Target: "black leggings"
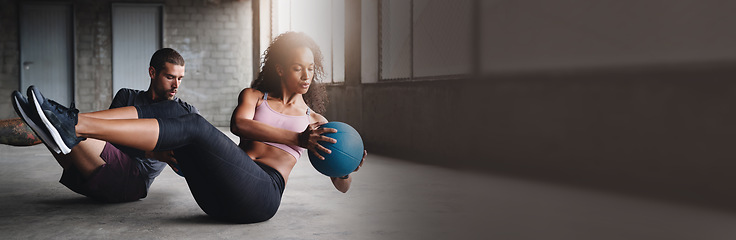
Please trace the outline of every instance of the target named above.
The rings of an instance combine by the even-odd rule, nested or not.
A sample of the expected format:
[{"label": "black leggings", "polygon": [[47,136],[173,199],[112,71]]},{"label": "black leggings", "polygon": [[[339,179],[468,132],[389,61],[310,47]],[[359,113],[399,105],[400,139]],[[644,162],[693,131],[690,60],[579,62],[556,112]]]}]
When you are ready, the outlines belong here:
[{"label": "black leggings", "polygon": [[159,124],[159,132],[158,141],[154,151],[174,150],[174,155],[196,201],[203,211],[214,218],[237,223],[249,223],[265,221],[273,217],[279,207],[285,184],[283,176],[276,170],[266,165],[254,161],[228,137],[208,122],[198,114],[189,113],[177,103],[173,101],[166,101],[143,106],[136,106],[139,118],[156,118]]}]

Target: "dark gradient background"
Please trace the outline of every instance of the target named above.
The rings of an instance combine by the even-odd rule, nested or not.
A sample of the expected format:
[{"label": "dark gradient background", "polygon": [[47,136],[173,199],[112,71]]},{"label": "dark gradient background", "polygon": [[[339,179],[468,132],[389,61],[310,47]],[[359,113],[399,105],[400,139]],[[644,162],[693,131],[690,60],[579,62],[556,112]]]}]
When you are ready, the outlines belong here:
[{"label": "dark gradient background", "polygon": [[[348,122],[362,134],[367,150],[376,157],[375,169],[368,163],[356,177],[356,196],[366,196],[360,206],[370,206],[376,215],[366,216],[366,224],[390,225],[389,230],[372,232],[407,239],[452,239],[463,237],[482,239],[717,239],[734,238],[718,230],[730,229],[736,212],[735,113],[732,106],[736,99],[736,1],[712,0],[391,0],[345,0],[344,82],[327,86],[331,102],[325,115],[330,120]],[[257,59],[269,42],[269,1],[229,0],[169,0],[165,1],[119,1],[134,3],[164,3],[164,46],[179,49],[187,60],[187,79],[179,96],[198,107],[211,123],[227,127],[237,91],[247,86],[259,66]],[[70,1],[75,8],[76,98],[83,112],[105,108],[111,97],[110,1]],[[0,92],[8,93],[19,87],[18,4],[26,1],[0,0]],[[15,117],[8,98],[0,98],[0,117]],[[695,217],[704,212],[729,219],[718,224]],[[360,187],[373,191],[360,194]]]}]

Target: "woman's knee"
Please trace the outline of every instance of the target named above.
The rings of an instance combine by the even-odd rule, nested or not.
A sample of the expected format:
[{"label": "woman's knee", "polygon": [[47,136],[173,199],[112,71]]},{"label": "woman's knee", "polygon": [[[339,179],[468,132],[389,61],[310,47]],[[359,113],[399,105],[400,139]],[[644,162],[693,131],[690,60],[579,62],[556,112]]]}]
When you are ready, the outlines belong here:
[{"label": "woman's knee", "polygon": [[212,135],[214,131],[219,131],[210,123],[203,117],[198,114],[192,113],[183,116],[179,118],[183,124],[183,128],[186,132],[186,136],[188,136],[193,143],[199,143],[204,144],[200,141],[207,141],[207,139],[211,139],[211,135]]},{"label": "woman's knee", "polygon": [[187,129],[199,132],[203,132],[208,130],[213,127],[205,118],[198,114],[194,113],[190,113],[180,117],[185,124],[187,128]]},{"label": "woman's knee", "polygon": [[211,126],[204,118],[197,114],[192,113],[173,118],[158,119],[159,125],[159,137],[157,145],[154,150],[169,150],[184,146],[189,144],[196,143],[205,135],[208,130],[207,125]]}]

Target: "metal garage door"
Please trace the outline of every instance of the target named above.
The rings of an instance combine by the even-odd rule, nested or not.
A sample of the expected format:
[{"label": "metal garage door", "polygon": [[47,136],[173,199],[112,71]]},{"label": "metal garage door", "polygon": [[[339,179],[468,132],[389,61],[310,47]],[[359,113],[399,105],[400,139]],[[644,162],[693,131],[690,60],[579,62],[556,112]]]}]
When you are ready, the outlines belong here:
[{"label": "metal garage door", "polygon": [[112,57],[113,85],[113,94],[117,92],[120,88],[147,89],[150,82],[150,78],[148,74],[149,61],[153,53],[161,47],[161,32],[162,6],[150,4],[113,4],[112,9],[112,33],[113,37],[112,41],[113,49]]},{"label": "metal garage door", "polygon": [[70,4],[39,4],[27,3],[21,5],[20,20],[20,48],[21,74],[20,89],[23,94],[28,86],[35,85],[39,87],[47,97],[54,99],[65,105],[69,104],[73,99],[73,60],[72,9]]}]

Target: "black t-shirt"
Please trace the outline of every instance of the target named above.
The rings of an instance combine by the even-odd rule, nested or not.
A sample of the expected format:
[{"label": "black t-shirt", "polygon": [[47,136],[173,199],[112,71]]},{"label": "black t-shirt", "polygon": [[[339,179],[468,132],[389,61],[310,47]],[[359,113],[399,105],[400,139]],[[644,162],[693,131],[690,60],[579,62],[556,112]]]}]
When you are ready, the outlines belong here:
[{"label": "black t-shirt", "polygon": [[[168,164],[152,159],[145,158],[145,152],[140,150],[120,145],[114,144],[113,145],[129,156],[137,160],[139,169],[142,176],[147,177],[146,182],[147,190],[153,181]],[[152,99],[150,92],[146,91],[123,88],[116,93],[110,106],[110,109],[122,107],[147,105],[155,103]],[[176,97],[172,100],[180,104],[183,107],[188,110],[189,113],[195,113],[199,114],[199,111],[193,106]]]},{"label": "black t-shirt", "polygon": [[[155,103],[152,99],[151,94],[147,91],[122,88],[116,94],[110,106],[110,109],[122,107],[131,106],[147,105]],[[199,114],[198,110],[193,106],[187,103],[176,97],[172,100],[175,101],[181,105],[191,113],[195,113]]]}]

